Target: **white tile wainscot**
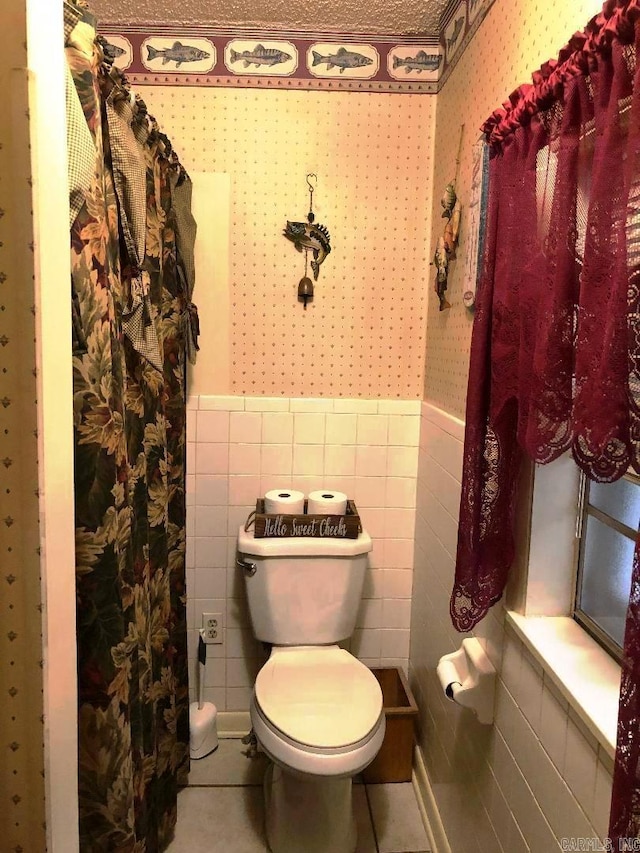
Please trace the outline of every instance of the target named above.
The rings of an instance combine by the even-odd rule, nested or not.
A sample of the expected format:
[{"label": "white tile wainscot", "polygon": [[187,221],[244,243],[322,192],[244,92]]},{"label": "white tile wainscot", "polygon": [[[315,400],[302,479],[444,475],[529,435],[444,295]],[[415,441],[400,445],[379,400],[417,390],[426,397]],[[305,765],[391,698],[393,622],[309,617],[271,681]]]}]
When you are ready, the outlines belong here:
[{"label": "white tile wainscot", "polygon": [[266,655],[261,645],[253,638],[245,601],[243,579],[235,569],[236,531],[255,507],[255,499],[274,487],[293,487],[306,493],[321,488],[339,489],[355,500],[364,523],[374,542],[356,629],[347,647],[369,666],[408,665],[420,416],[419,400],[387,400],[280,398],[231,396],[195,396],[188,401],[187,434],[187,586],[191,689],[195,687],[195,662],[197,635],[202,612],[221,612],[225,618],[224,644],[207,646],[205,697],[223,711],[247,711],[254,678]]},{"label": "white tile wainscot", "polygon": [[[507,853],[559,853],[561,839],[582,839],[596,849],[597,840],[606,837],[610,801],[616,690],[615,674],[610,663],[598,657],[590,645],[587,678],[569,688],[571,659],[566,641],[567,620],[524,618],[507,614],[501,602],[473,630],[497,669],[495,725],[482,727],[472,714],[444,698],[434,670],[441,656],[459,647],[463,636],[454,631],[449,618],[449,598],[453,583],[463,455],[464,423],[426,402],[422,406],[416,512],[415,556],[411,619],[410,682],[420,710],[416,782],[432,826],[440,827],[438,853]],[[606,699],[600,707],[609,711],[605,719],[594,705],[606,697],[592,686],[604,680],[608,683]],[[561,630],[552,635],[548,632],[553,622]],[[546,528],[535,535],[557,536]]]}]

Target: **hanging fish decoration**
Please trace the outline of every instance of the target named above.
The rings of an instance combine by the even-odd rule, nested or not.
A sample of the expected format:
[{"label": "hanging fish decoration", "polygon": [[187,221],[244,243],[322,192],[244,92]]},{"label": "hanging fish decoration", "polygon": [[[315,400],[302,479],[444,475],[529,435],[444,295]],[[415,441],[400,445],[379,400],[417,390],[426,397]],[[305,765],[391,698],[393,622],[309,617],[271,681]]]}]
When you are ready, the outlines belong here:
[{"label": "hanging fish decoration", "polygon": [[455,258],[455,253],[457,246],[459,233],[461,213],[461,206],[459,200],[456,199],[455,203],[449,217],[444,229],[443,235],[446,252],[450,258]]},{"label": "hanging fish decoration", "polygon": [[443,234],[439,237],[433,261],[437,271],[435,289],[439,299],[439,310],[442,311],[451,307],[445,296],[448,282],[448,268],[450,260],[454,260],[458,240],[461,215],[461,206],[456,193],[456,186],[460,164],[464,124],[460,128],[460,137],[456,163],[456,173],[454,179],[447,184],[441,199],[442,215],[447,221],[443,230]]},{"label": "hanging fish decoration", "polygon": [[441,205],[443,208],[442,218],[450,219],[457,200],[457,195],[455,191],[454,183],[450,182],[445,189],[441,201]]},{"label": "hanging fish decoration", "polygon": [[288,221],[283,233],[286,238],[292,241],[296,249],[300,252],[304,249],[312,250],[313,258],[310,263],[316,282],[318,278],[320,266],[331,251],[330,242],[330,235],[327,228],[323,225],[311,222],[294,222]]},{"label": "hanging fish decoration", "polygon": [[449,259],[447,253],[443,236],[441,236],[438,241],[434,257],[434,262],[437,272],[435,290],[439,300],[439,310],[441,311],[451,307],[450,303],[445,299],[445,293],[447,288],[448,270]]},{"label": "hanging fish decoration", "polygon": [[304,303],[304,307],[306,311],[308,301],[312,301],[314,297],[314,287],[313,282],[307,275],[307,270],[310,254],[312,259],[310,263],[314,280],[317,282],[320,266],[331,251],[329,230],[323,225],[315,222],[315,215],[313,211],[313,196],[318,178],[315,173],[308,173],[306,177],[309,193],[309,210],[307,214],[307,222],[293,222],[288,220],[282,234],[293,243],[297,251],[302,253],[304,249],[305,263],[304,277],[300,281],[298,287],[298,299]]}]

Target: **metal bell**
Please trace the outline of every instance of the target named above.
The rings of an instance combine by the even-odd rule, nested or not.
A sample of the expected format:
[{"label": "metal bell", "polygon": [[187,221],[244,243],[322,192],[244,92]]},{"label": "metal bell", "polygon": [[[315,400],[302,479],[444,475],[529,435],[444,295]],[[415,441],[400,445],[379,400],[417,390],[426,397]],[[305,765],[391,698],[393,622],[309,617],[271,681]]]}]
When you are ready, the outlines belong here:
[{"label": "metal bell", "polygon": [[307,306],[307,301],[313,299],[314,287],[312,280],[306,276],[300,280],[298,288],[298,299],[303,301],[305,310]]}]

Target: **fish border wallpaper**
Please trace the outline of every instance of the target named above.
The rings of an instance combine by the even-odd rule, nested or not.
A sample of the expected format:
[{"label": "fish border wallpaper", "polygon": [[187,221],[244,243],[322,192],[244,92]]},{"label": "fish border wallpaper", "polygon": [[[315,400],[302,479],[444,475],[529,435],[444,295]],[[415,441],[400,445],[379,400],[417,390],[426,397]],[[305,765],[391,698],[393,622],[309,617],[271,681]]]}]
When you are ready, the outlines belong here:
[{"label": "fish border wallpaper", "polygon": [[[219,29],[208,27],[179,27],[164,25],[133,26],[120,30],[106,26],[102,32],[114,51],[114,64],[124,71],[133,84],[156,85],[216,86],[264,88],[321,89],[328,91],[365,91],[437,94],[495,0],[460,0],[452,5],[444,17],[441,37],[378,35],[301,33],[271,30],[258,31]],[[242,51],[235,50],[238,43],[243,47]]]}]

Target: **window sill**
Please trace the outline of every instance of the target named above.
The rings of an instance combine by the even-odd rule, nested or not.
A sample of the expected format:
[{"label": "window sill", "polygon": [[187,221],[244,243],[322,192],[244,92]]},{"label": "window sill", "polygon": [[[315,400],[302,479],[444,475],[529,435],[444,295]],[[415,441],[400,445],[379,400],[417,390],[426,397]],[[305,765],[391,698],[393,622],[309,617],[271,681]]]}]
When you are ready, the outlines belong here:
[{"label": "window sill", "polygon": [[558,616],[550,617],[541,616],[527,617],[508,610],[506,616],[508,623],[576,713],[611,758],[615,758],[615,751],[621,667],[571,618]]}]

